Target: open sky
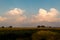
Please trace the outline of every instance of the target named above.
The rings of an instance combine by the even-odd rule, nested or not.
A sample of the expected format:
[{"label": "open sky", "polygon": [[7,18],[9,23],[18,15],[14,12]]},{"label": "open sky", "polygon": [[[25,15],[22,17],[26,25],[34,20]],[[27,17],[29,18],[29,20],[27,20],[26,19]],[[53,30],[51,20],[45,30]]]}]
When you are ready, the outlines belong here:
[{"label": "open sky", "polygon": [[49,26],[47,25],[52,26],[58,26],[59,28],[60,24],[60,0],[0,0],[0,26],[11,26],[9,25],[14,26],[24,26],[22,27],[26,26],[24,27],[28,26],[26,27],[31,26],[32,27],[33,26],[40,25],[44,25]]}]

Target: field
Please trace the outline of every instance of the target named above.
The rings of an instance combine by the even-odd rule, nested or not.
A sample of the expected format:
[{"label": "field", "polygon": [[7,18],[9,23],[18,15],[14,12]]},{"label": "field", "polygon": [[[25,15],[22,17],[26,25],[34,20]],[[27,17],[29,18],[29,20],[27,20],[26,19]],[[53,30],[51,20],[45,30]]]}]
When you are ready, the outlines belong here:
[{"label": "field", "polygon": [[[0,40],[32,40],[33,37],[32,36],[33,34],[38,32],[41,31],[46,31],[49,32],[47,31],[55,32],[59,34],[58,37],[59,39],[60,35],[59,37],[60,33],[59,35],[60,31],[60,28],[0,28]],[[41,40],[43,40],[42,38]],[[48,36],[49,36],[49,35],[48,34]],[[35,36],[34,35],[34,37],[35,37]],[[38,38],[38,40],[39,40],[39,39]],[[58,39],[57,38],[57,40],[58,40]]]}]

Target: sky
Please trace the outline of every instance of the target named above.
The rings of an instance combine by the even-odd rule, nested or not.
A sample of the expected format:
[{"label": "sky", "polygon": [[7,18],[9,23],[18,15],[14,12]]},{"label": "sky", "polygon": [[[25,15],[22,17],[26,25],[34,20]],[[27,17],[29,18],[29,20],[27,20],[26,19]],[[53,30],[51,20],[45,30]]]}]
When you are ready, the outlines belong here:
[{"label": "sky", "polygon": [[60,25],[60,0],[0,0],[0,26],[12,26],[17,27],[15,26],[20,27],[30,27],[39,25],[43,25],[50,26],[59,27]]}]

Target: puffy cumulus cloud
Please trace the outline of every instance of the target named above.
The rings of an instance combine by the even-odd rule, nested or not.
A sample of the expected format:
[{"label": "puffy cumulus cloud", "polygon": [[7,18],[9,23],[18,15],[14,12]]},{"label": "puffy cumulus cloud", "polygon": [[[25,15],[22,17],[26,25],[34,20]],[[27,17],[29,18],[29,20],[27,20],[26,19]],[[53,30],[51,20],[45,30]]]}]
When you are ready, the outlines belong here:
[{"label": "puffy cumulus cloud", "polygon": [[5,17],[0,16],[0,25],[2,25],[6,26],[4,25],[8,26],[12,25],[13,26],[28,26],[26,27],[31,26],[35,26],[39,24],[40,25],[50,25],[55,26],[60,24],[60,18],[58,18],[59,13],[58,10],[57,10],[54,8],[52,8],[48,11],[44,9],[39,9],[38,13],[39,12],[37,15],[33,15],[30,17],[26,17],[28,16],[24,15],[25,10],[19,9],[20,8],[15,8],[10,10],[5,14],[7,15],[4,15]]},{"label": "puffy cumulus cloud", "polygon": [[22,15],[24,12],[24,10],[17,8],[13,8],[15,9],[10,9],[12,10],[8,11],[7,15],[14,15],[12,16],[17,15]]},{"label": "puffy cumulus cloud", "polygon": [[7,18],[5,17],[0,16],[0,22],[7,20]]},{"label": "puffy cumulus cloud", "polygon": [[50,11],[48,11],[44,9],[39,9],[39,13],[37,15],[33,15],[32,20],[32,22],[55,22],[60,20],[60,18],[57,18],[59,12],[57,12],[59,11],[54,8],[51,8]]},{"label": "puffy cumulus cloud", "polygon": [[18,22],[21,21],[19,22],[25,21],[26,17],[27,16],[19,16],[21,17],[17,17],[16,22]]},{"label": "puffy cumulus cloud", "polygon": [[[2,21],[1,24],[4,24],[4,25],[12,25],[15,26],[16,25],[24,23],[27,17],[24,15],[24,10],[18,8],[15,8],[8,11],[6,14],[4,15],[5,17],[0,17],[0,21]],[[5,17],[7,17],[5,18]],[[5,20],[5,21],[4,21]]]}]

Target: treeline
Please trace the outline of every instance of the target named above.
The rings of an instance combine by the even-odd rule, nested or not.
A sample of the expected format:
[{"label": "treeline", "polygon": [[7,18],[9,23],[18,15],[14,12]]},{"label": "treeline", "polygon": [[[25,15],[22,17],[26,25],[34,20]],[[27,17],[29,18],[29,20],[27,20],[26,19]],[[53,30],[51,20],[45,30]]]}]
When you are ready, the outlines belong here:
[{"label": "treeline", "polygon": [[[52,28],[52,26],[48,26],[42,25],[38,25],[35,27],[40,28],[48,28],[46,27],[51,28]],[[13,28],[13,26],[8,26],[8,28]],[[1,28],[5,28],[5,26],[1,26]]]},{"label": "treeline", "polygon": [[[0,28],[5,28],[5,26],[1,26]],[[13,28],[13,26],[9,26],[8,28]]]}]

